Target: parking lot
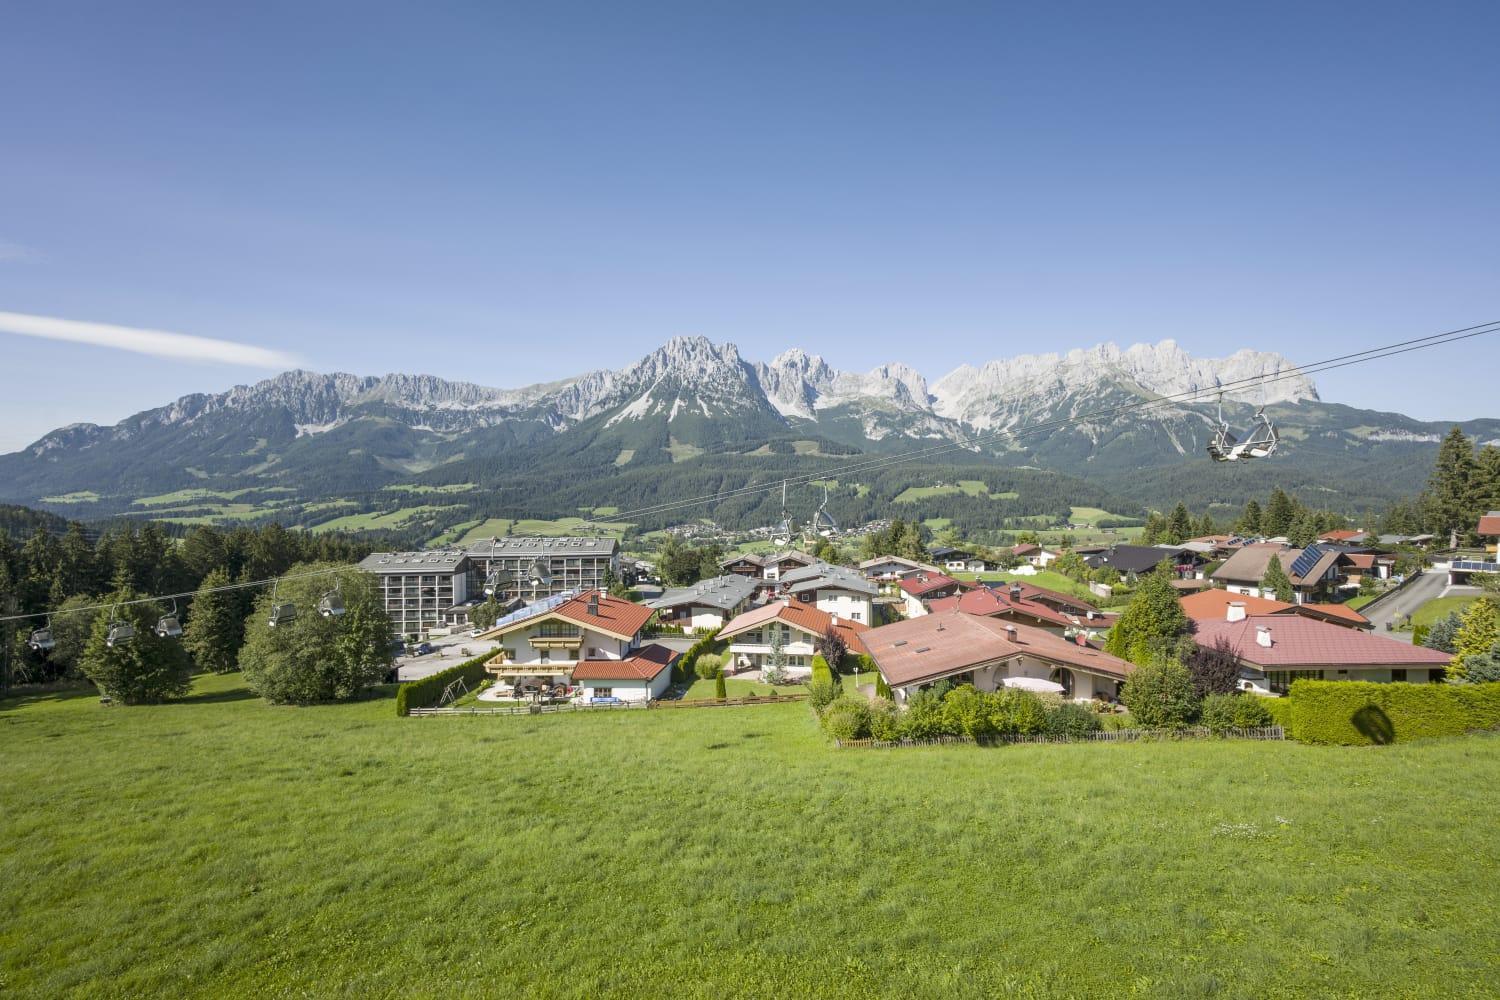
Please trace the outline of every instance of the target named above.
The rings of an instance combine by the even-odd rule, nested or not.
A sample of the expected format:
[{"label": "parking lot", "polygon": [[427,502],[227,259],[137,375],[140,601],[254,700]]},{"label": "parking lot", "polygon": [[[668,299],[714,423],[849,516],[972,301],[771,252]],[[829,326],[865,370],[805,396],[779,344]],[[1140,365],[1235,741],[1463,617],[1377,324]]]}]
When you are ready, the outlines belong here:
[{"label": "parking lot", "polygon": [[419,656],[398,655],[395,659],[398,682],[417,680],[438,672],[479,654],[493,645],[473,639],[465,630],[455,635],[435,637],[429,641],[433,648],[433,652]]}]

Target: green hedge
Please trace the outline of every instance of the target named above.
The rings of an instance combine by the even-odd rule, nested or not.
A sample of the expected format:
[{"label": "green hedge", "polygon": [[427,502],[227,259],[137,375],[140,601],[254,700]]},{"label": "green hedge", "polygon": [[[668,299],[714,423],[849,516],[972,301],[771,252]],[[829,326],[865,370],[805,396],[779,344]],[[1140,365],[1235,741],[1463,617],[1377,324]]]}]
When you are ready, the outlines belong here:
[{"label": "green hedge", "polygon": [[1296,680],[1290,694],[1292,728],[1299,742],[1339,745],[1377,745],[1500,728],[1500,682],[1483,684],[1428,684]]},{"label": "green hedge", "polygon": [[1293,737],[1292,724],[1292,704],[1290,699],[1286,697],[1266,697],[1255,695],[1246,695],[1250,697],[1259,697],[1264,707],[1272,716],[1275,725],[1282,726],[1288,739]]},{"label": "green hedge", "polygon": [[400,685],[397,692],[396,709],[398,716],[407,717],[411,709],[430,707],[436,703],[448,685],[457,678],[462,677],[471,686],[486,678],[484,664],[495,655],[497,650],[493,649],[481,655],[422,679]]},{"label": "green hedge", "polygon": [[703,634],[678,660],[674,670],[673,681],[690,683],[695,679],[696,661],[700,654],[710,649],[716,642],[719,629],[714,629]]},{"label": "green hedge", "polygon": [[815,654],[811,661],[811,674],[810,683],[816,683],[822,681],[829,684],[833,683],[831,668],[825,658],[819,654]]}]

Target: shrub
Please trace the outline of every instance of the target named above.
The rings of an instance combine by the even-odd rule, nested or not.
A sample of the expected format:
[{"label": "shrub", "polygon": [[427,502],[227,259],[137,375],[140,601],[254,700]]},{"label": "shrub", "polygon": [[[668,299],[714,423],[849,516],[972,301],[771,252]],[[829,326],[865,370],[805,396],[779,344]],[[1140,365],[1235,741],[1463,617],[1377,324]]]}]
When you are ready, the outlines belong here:
[{"label": "shrub", "polygon": [[1274,720],[1272,713],[1263,703],[1268,700],[1256,695],[1211,694],[1202,701],[1201,723],[1215,733],[1222,733],[1231,729],[1245,729],[1272,725]]},{"label": "shrub", "polygon": [[889,700],[894,701],[893,693],[883,675],[877,673],[876,690],[877,697]]},{"label": "shrub", "polygon": [[917,692],[909,698],[906,709],[901,715],[899,721],[900,737],[906,739],[923,739],[944,734],[944,726],[941,699],[930,690]]},{"label": "shrub", "polygon": [[1198,710],[1198,700],[1194,692],[1192,679],[1186,668],[1174,660],[1166,659],[1140,666],[1131,674],[1124,687],[1122,699],[1140,725],[1146,728],[1179,728],[1191,722]]},{"label": "shrub", "polygon": [[1497,643],[1487,654],[1467,656],[1464,662],[1464,680],[1469,683],[1489,683],[1500,681],[1500,643]]},{"label": "shrub", "polygon": [[1036,694],[1022,690],[1002,688],[989,696],[990,722],[994,732],[1006,735],[1027,735],[1040,732],[1045,729],[1048,713],[1046,706]]},{"label": "shrub", "polygon": [[1431,630],[1431,626],[1427,624],[1419,624],[1414,626],[1413,630],[1412,641],[1415,646],[1427,646]]},{"label": "shrub", "polygon": [[402,684],[397,690],[396,709],[398,716],[407,716],[411,709],[434,706],[450,682],[461,676],[470,687],[485,679],[484,665],[496,652],[492,650],[481,655],[422,679]]},{"label": "shrub", "polygon": [[1462,621],[1457,611],[1450,614],[1434,623],[1427,629],[1423,646],[1452,654],[1457,653],[1457,635],[1462,625]]},{"label": "shrub", "polygon": [[844,692],[841,685],[826,677],[820,678],[816,677],[809,683],[809,702],[816,713],[821,717],[827,708],[843,697]]},{"label": "shrub", "polygon": [[1102,725],[1097,715],[1086,706],[1075,703],[1064,703],[1046,714],[1045,731],[1049,736],[1072,739],[1083,739],[1090,733],[1101,729]]},{"label": "shrub", "polygon": [[870,730],[871,738],[883,741],[893,741],[899,738],[899,709],[893,701],[885,698],[878,698],[869,704]]},{"label": "shrub", "polygon": [[994,730],[991,715],[989,699],[970,684],[964,684],[948,692],[943,698],[941,716],[943,730],[946,734],[982,738],[991,735]]},{"label": "shrub", "polygon": [[811,681],[815,683],[821,680],[833,683],[832,669],[826,659],[821,655],[814,654],[811,663]]},{"label": "shrub", "polygon": [[711,652],[702,652],[695,658],[694,667],[694,672],[699,679],[707,680],[716,677],[724,667],[724,658]]},{"label": "shrub", "polygon": [[716,699],[722,701],[727,699],[727,688],[723,669],[721,667],[715,675],[715,695]]},{"label": "shrub", "polygon": [[1291,702],[1289,698],[1283,697],[1276,698],[1252,695],[1260,699],[1261,705],[1268,713],[1272,719],[1272,724],[1282,726],[1288,739],[1293,737],[1291,717]]},{"label": "shrub", "polygon": [[1213,647],[1197,647],[1185,657],[1184,661],[1192,680],[1195,694],[1201,699],[1216,694],[1229,694],[1237,689],[1240,672],[1243,666],[1241,658],[1227,639],[1220,638]]},{"label": "shrub", "polygon": [[674,680],[681,682],[690,681],[696,674],[696,660],[702,654],[709,651],[716,641],[719,630],[715,629],[704,633],[679,659],[674,674]]},{"label": "shrub", "polygon": [[836,740],[845,741],[868,738],[871,732],[871,714],[868,704],[859,699],[839,699],[827,710],[822,719],[823,726],[828,735]]},{"label": "shrub", "polygon": [[1378,745],[1462,733],[1473,730],[1500,728],[1500,684],[1426,684],[1299,680],[1293,683],[1290,694],[1292,727],[1298,740],[1310,743],[1342,745]]},{"label": "shrub", "polygon": [[[173,639],[158,637],[152,629],[165,609],[153,603],[125,603],[140,600],[134,592],[126,588],[111,595],[110,602],[120,602],[108,612],[95,617],[79,662],[81,670],[98,688],[101,693],[122,704],[150,704],[186,694],[190,687],[192,663],[181,644]],[[127,624],[135,629],[134,638],[109,646],[107,637],[112,621]]]}]

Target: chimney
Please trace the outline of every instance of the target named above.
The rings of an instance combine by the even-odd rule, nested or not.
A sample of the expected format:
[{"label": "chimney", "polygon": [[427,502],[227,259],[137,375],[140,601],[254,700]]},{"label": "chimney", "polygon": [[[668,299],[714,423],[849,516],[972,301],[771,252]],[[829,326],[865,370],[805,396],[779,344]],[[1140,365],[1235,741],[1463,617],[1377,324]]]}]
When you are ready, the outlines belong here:
[{"label": "chimney", "polygon": [[1022,588],[1019,582],[1013,582],[1010,587],[1010,596],[1012,600],[1020,600],[1022,595]]},{"label": "chimney", "polygon": [[1007,639],[1013,643],[1018,641],[1018,631],[1015,625],[1011,624],[1006,624],[1005,631]]},{"label": "chimney", "polygon": [[781,598],[781,602],[783,606],[790,607],[791,603],[791,599],[790,595],[783,595]]},{"label": "chimney", "polygon": [[1269,648],[1273,645],[1272,633],[1270,627],[1258,626],[1256,630],[1256,640],[1258,645],[1262,647]]},{"label": "chimney", "polygon": [[1246,611],[1245,602],[1241,601],[1232,601],[1227,604],[1226,613],[1226,620],[1229,622],[1236,622],[1243,621],[1246,617]]},{"label": "chimney", "polygon": [[590,596],[587,607],[587,613],[591,616],[597,617],[599,613],[599,600],[597,592],[593,592]]}]

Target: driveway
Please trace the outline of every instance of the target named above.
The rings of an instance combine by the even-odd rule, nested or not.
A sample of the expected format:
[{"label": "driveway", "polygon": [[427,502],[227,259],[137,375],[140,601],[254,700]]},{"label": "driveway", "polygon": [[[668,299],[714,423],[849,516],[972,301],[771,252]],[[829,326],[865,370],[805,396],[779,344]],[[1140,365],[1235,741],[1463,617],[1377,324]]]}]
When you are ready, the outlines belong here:
[{"label": "driveway", "polygon": [[1402,590],[1385,600],[1360,610],[1375,625],[1375,632],[1408,643],[1412,642],[1412,631],[1387,631],[1387,623],[1392,623],[1414,612],[1428,602],[1442,596],[1480,593],[1479,588],[1463,586],[1449,587],[1446,573],[1438,570],[1428,570]]},{"label": "driveway", "polygon": [[[427,655],[411,657],[402,655],[395,658],[398,680],[402,682],[418,680],[463,662],[471,657],[493,647],[493,643],[486,643],[473,639],[465,632],[458,635],[439,637],[430,640],[435,650]],[[469,655],[463,654],[467,648]]]}]

